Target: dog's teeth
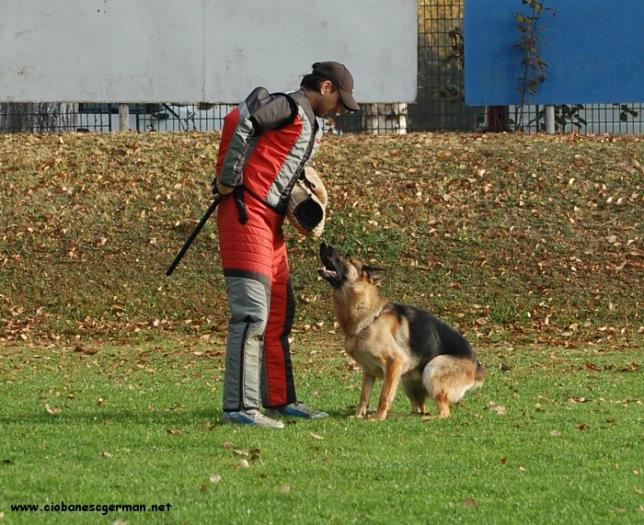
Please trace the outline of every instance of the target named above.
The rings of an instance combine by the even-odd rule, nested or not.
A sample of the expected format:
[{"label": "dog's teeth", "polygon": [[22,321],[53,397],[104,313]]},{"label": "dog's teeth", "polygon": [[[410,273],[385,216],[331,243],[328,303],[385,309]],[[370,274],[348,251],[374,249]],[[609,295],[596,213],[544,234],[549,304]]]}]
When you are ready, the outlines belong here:
[{"label": "dog's teeth", "polygon": [[333,270],[330,270],[324,267],[323,268],[319,268],[318,271],[320,274],[324,274],[326,276],[336,278],[337,276],[337,272]]}]

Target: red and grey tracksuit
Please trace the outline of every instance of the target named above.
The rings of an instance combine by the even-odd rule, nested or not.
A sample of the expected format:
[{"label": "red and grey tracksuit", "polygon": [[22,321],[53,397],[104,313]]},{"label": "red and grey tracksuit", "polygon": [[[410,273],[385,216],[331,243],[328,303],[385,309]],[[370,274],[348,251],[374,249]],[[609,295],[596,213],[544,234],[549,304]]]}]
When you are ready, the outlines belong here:
[{"label": "red and grey tracksuit", "polygon": [[291,189],[305,164],[319,143],[321,133],[311,106],[302,90],[291,94],[269,94],[265,88],[256,88],[242,103],[225,117],[217,161],[217,176],[222,184],[235,187],[235,191],[220,202],[217,215],[220,249],[231,316],[227,341],[223,401],[224,411],[256,409],[260,406],[277,407],[296,401],[288,338],[294,315],[294,296],[289,277],[288,261],[282,226]]}]

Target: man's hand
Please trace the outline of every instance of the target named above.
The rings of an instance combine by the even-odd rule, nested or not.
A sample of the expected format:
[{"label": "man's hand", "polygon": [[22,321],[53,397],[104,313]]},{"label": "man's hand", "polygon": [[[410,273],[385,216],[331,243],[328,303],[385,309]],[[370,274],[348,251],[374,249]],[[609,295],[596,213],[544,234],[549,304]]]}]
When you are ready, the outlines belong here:
[{"label": "man's hand", "polygon": [[225,184],[222,183],[219,179],[220,178],[216,178],[213,190],[217,190],[215,192],[223,196],[227,195],[233,192],[234,188],[234,186],[229,186]]}]

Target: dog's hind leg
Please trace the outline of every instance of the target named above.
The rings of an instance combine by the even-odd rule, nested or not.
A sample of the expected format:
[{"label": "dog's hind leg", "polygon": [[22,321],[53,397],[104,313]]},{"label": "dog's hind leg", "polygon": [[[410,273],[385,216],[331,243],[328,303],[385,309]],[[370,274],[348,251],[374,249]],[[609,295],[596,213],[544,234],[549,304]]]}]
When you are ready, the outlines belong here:
[{"label": "dog's hind leg", "polygon": [[418,393],[418,397],[415,400],[415,404],[416,405],[412,404],[412,408],[417,414],[421,415],[425,415],[429,413],[426,407],[427,392],[423,390],[423,391]]},{"label": "dog's hind leg", "polygon": [[439,417],[446,418],[450,416],[450,405],[447,394],[444,392],[438,392],[435,396],[435,400],[437,404]]},{"label": "dog's hind leg", "polygon": [[470,359],[458,358],[446,355],[440,355],[430,361],[426,366],[423,372],[423,383],[437,404],[440,417],[450,417],[450,404],[460,402],[464,395],[475,383],[476,362]]},{"label": "dog's hind leg", "polygon": [[384,382],[380,396],[378,409],[375,415],[375,419],[380,420],[384,420],[395,397],[396,391],[402,374],[403,362],[398,359],[390,359],[386,366],[384,377]]},{"label": "dog's hind leg", "polygon": [[425,402],[428,395],[428,393],[425,388],[420,377],[415,377],[403,376],[402,381],[404,390],[411,404],[412,414],[418,414],[423,415],[427,413]]},{"label": "dog's hind leg", "polygon": [[411,403],[412,409],[412,414],[419,415],[425,415],[428,413],[426,407],[426,396],[419,393],[414,397],[409,397]]},{"label": "dog's hind leg", "polygon": [[375,376],[364,372],[363,376],[363,380],[361,388],[360,398],[358,407],[356,412],[356,416],[360,418],[364,417],[366,415],[371,395],[372,390],[375,380]]}]

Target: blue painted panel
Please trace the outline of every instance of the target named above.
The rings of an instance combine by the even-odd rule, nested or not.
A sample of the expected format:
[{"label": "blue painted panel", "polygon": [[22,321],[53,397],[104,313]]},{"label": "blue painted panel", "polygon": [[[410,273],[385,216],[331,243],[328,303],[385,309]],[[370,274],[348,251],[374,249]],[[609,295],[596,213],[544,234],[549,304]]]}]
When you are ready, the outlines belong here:
[{"label": "blue painted panel", "polygon": [[[527,102],[534,104],[610,103],[644,102],[644,0],[544,0],[544,6],[554,9],[556,13],[544,12],[541,19],[539,54],[548,64],[545,80]],[[523,74],[522,51],[514,47],[520,38],[515,16],[518,12],[531,13],[519,0],[465,0],[464,19],[465,63],[465,103],[472,106],[518,104],[520,99],[519,86]]]}]

